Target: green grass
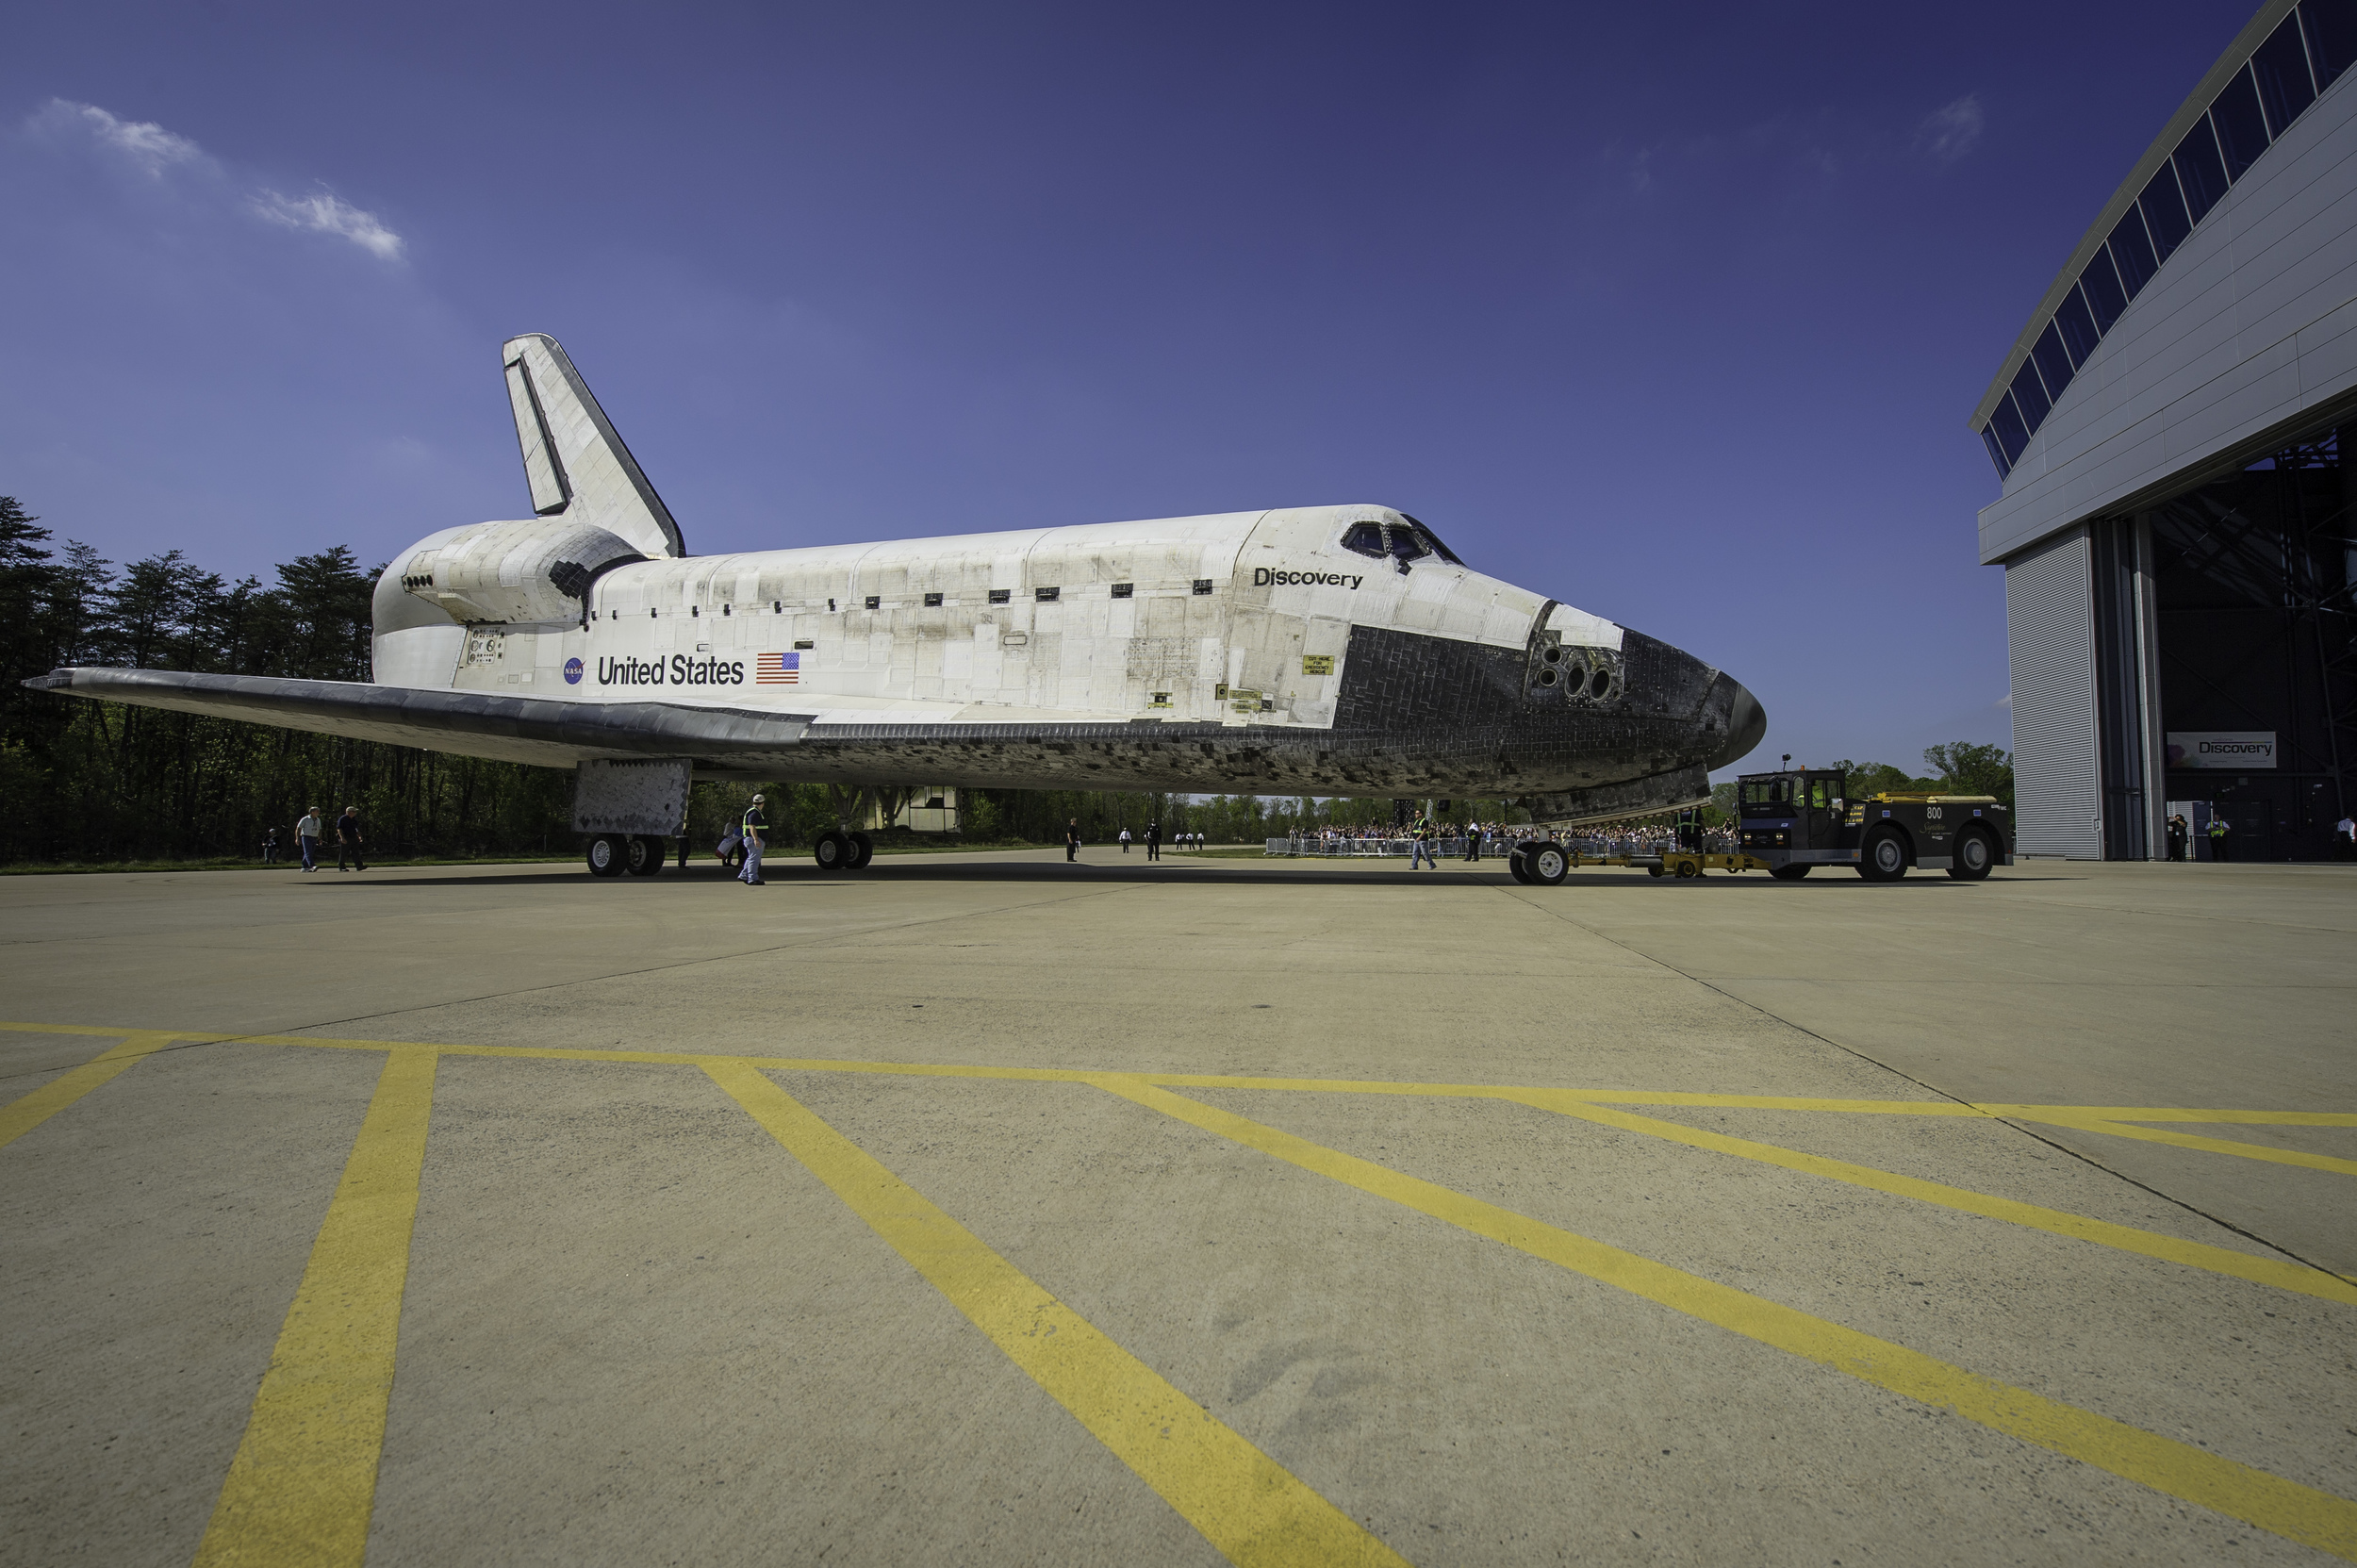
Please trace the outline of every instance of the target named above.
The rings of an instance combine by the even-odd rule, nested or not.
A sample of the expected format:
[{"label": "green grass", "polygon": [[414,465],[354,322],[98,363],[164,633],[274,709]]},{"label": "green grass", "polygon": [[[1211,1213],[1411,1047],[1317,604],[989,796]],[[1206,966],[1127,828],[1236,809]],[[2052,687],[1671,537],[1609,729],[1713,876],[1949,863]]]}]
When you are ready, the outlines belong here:
[{"label": "green grass", "polygon": [[[298,856],[268,866],[253,858],[191,858],[188,859],[103,862],[25,862],[0,866],[0,875],[150,873],[232,870],[270,872],[300,872],[301,863]],[[370,858],[371,869],[409,867],[562,863],[581,860],[580,851],[561,854],[431,857]],[[321,868],[333,870],[333,854],[321,858]]]}]

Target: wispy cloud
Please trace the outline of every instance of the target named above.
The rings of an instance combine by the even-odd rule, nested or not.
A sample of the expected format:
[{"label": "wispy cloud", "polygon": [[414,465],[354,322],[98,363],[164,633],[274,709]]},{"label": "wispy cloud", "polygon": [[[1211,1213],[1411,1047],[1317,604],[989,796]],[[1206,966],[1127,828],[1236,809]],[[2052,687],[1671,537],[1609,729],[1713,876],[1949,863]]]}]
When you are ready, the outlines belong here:
[{"label": "wispy cloud", "polygon": [[1967,156],[1981,135],[1985,125],[1985,112],[1975,94],[1964,95],[1940,107],[1923,120],[1918,128],[1918,144],[1935,159],[1953,164]]},{"label": "wispy cloud", "polygon": [[86,137],[96,145],[126,159],[153,178],[161,179],[166,170],[176,165],[206,163],[201,149],[194,141],[167,130],[153,122],[125,121],[94,105],[54,98],[31,117],[27,127],[39,135],[54,139],[76,135]]},{"label": "wispy cloud", "polygon": [[405,242],[373,214],[348,204],[323,186],[317,193],[303,197],[290,197],[272,190],[265,190],[249,198],[249,210],[269,223],[291,229],[327,233],[346,239],[386,261],[400,260]]},{"label": "wispy cloud", "polygon": [[321,233],[343,239],[385,262],[402,261],[406,242],[375,214],[350,204],[322,184],[311,194],[292,197],[267,186],[248,187],[242,198],[236,193],[245,180],[233,177],[193,140],[153,123],[125,120],[96,105],[54,98],[26,121],[26,132],[52,144],[77,142],[125,162],[160,184],[169,173],[182,175],[173,184],[189,197],[202,204],[233,205],[250,217],[287,230]]}]

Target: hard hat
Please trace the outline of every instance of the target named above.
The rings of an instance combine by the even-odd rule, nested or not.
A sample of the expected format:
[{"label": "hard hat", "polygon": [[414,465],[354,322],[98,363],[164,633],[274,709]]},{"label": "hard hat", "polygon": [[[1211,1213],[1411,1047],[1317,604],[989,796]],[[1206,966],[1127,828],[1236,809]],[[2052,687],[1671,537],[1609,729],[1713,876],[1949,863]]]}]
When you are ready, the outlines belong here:
[{"label": "hard hat", "polygon": [[765,797],[760,794],[756,794],[751,797],[751,803],[756,804],[764,803]]}]

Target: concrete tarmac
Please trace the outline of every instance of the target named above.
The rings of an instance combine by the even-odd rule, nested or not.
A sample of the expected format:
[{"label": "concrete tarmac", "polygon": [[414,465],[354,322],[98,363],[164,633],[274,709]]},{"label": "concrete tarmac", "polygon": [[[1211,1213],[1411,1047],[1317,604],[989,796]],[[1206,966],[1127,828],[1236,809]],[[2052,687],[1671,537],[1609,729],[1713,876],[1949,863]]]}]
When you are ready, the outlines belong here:
[{"label": "concrete tarmac", "polygon": [[1128,857],[1106,850],[887,858],[843,877],[781,854],[758,889],[712,867],[602,883],[566,866],[0,878],[0,1320],[7,1337],[0,1563],[2171,1563],[2357,1561],[2356,867],[2019,865],[1979,883],[1578,872],[1561,888],[1519,887],[1502,867]]}]

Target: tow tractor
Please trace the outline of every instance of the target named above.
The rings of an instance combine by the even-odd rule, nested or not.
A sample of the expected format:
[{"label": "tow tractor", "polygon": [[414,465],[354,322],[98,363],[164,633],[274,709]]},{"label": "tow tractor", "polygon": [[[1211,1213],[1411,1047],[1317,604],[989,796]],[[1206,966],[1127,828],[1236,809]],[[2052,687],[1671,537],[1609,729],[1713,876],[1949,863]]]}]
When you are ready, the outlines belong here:
[{"label": "tow tractor", "polygon": [[1710,870],[1766,870],[1774,880],[1798,881],[1818,866],[1849,866],[1867,881],[1897,881],[1911,867],[1944,870],[1954,880],[1981,881],[1995,865],[2013,865],[2013,849],[2003,807],[1993,796],[1892,791],[1851,800],[1843,770],[1804,769],[1739,776],[1739,851],[1704,851],[1694,813],[1681,813],[1677,846],[1653,854],[1588,855],[1551,840],[1525,841],[1508,851],[1508,870],[1518,881],[1539,885],[1558,885],[1570,871],[1588,865],[1643,868],[1655,877],[1696,878]]},{"label": "tow tractor", "polygon": [[1798,881],[1818,866],[1848,866],[1868,881],[1897,881],[1911,867],[1946,870],[1952,878],[1967,881],[1986,879],[1993,866],[2013,864],[2013,847],[2003,806],[1992,796],[1918,792],[1887,792],[1861,799],[1851,799],[1842,770],[1796,769],[1783,772],[1742,775],[1739,779],[1739,845],[1744,856],[1764,865],[1772,878]]}]

